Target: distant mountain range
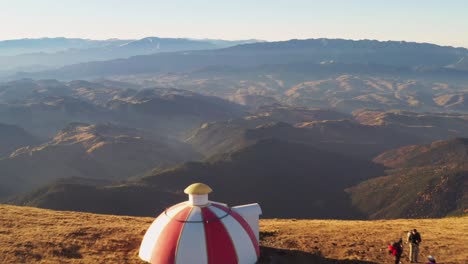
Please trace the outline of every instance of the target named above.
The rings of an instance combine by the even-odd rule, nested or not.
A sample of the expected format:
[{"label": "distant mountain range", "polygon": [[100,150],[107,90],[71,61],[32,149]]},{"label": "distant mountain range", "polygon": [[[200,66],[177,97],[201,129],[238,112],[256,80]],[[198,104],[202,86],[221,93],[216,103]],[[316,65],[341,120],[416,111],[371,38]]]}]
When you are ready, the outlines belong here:
[{"label": "distant mountain range", "polygon": [[[118,49],[122,51],[126,49],[135,50],[140,54],[146,50],[155,54],[134,56],[126,59],[87,62],[70,65],[51,70],[19,73],[9,77],[16,79],[25,77],[37,79],[99,79],[106,78],[141,87],[167,87],[188,90],[206,95],[212,95],[245,105],[248,109],[253,111],[265,105],[282,104],[295,106],[329,108],[348,113],[364,108],[390,110],[395,109],[422,112],[468,112],[467,100],[468,90],[468,72],[465,67],[467,54],[467,49],[438,46],[430,44],[387,41],[383,42],[366,40],[356,41],[336,39],[322,39],[294,40],[279,42],[261,42],[246,44],[225,48],[196,49],[171,52],[154,53],[155,43],[166,43],[177,50],[179,44],[186,47],[203,43],[197,40],[147,38],[118,45]],[[81,58],[86,58],[83,54],[76,54]],[[104,50],[97,54],[106,54]],[[71,60],[66,59],[68,65]]]},{"label": "distant mountain range", "polygon": [[70,49],[82,49],[97,48],[109,46],[118,46],[129,42],[132,40],[120,40],[116,39],[102,40],[96,40],[73,38],[68,38],[59,37],[55,38],[35,38],[17,39],[0,41],[0,56],[12,56],[31,53],[51,53],[63,51]]},{"label": "distant mountain range", "polygon": [[242,40],[238,41],[216,40],[207,39],[201,40],[182,38],[169,38],[148,37],[138,40],[122,40],[118,39],[100,40],[56,38],[24,39],[0,41],[0,71],[22,71],[41,70],[41,68],[52,68],[72,64],[93,61],[100,61],[162,52],[168,52],[192,50],[203,50],[223,48],[240,44],[256,42],[258,40]]},{"label": "distant mountain range", "polygon": [[384,42],[367,40],[356,41],[337,39],[309,39],[307,40],[293,40],[278,42],[264,42],[239,45],[223,49],[177,52],[134,57],[127,59],[102,62],[94,62],[78,65],[67,66],[60,69],[31,74],[21,74],[16,77],[53,78],[69,79],[99,77],[113,75],[170,72],[191,71],[211,66],[235,66],[250,67],[266,65],[305,63],[321,65],[327,68],[327,64],[346,65],[374,65],[378,68],[383,68],[388,72],[424,72],[457,73],[465,69],[455,65],[468,54],[468,50],[463,48],[444,47],[431,44],[388,41]]},{"label": "distant mountain range", "polygon": [[176,137],[192,128],[198,127],[201,123],[235,117],[239,117],[245,114],[244,107],[213,96],[205,96],[192,92],[175,89],[152,88],[142,89],[123,88],[119,86],[133,87],[124,83],[112,82],[89,82],[83,81],[61,82],[54,80],[19,80],[0,85],[0,122],[17,125],[42,138],[50,138],[69,123],[74,122],[93,123],[112,122],[126,126],[150,129],[157,133]]},{"label": "distant mountain range", "polygon": [[311,40],[294,40],[282,42],[263,42],[239,45],[221,49],[169,52],[138,56],[122,59],[76,64],[48,71],[20,73],[11,77],[16,79],[26,77],[38,79],[46,78],[69,79],[83,78],[88,79],[100,79],[105,78],[141,87],[167,87],[191,91],[205,95],[215,96],[244,105],[250,111],[255,111],[263,106],[277,104],[315,108],[327,108],[350,114],[361,109],[375,109],[388,111],[396,109],[414,112],[459,112],[468,113],[468,72],[464,67],[467,49],[416,43],[313,39]]}]

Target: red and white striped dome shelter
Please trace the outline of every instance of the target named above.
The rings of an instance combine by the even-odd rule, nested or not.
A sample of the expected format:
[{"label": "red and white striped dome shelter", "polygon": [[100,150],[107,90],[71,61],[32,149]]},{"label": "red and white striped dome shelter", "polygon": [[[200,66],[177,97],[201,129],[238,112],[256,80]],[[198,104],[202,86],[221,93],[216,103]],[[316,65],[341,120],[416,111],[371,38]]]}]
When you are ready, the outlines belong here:
[{"label": "red and white striped dome shelter", "polygon": [[210,187],[201,183],[196,183],[189,186],[183,191],[189,195],[189,200],[175,205],[168,209],[156,218],[147,231],[141,244],[139,254],[140,258],[153,264],[234,264],[255,264],[260,254],[259,247],[259,216],[262,210],[257,203],[229,208],[226,204],[209,201],[208,194],[212,191]]}]

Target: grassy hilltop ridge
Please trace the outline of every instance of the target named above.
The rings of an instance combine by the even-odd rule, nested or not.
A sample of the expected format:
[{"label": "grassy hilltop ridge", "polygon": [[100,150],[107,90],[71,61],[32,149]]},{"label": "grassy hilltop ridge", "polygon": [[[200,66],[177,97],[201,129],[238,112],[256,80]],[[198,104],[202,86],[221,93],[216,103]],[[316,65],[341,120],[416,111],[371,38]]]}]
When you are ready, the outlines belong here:
[{"label": "grassy hilltop ridge", "polygon": [[[421,249],[421,257],[432,253],[441,263],[462,263],[468,259],[468,253],[465,249],[468,242],[468,217],[455,218],[412,220],[401,219],[397,220],[362,221],[271,219],[261,220],[261,235],[262,257],[259,263],[388,263],[391,257],[386,252],[387,244],[405,234],[406,229],[416,227],[421,231],[423,238]],[[34,208],[0,205],[0,263],[144,263],[136,256],[143,235],[154,218],[104,215],[46,210]]]}]

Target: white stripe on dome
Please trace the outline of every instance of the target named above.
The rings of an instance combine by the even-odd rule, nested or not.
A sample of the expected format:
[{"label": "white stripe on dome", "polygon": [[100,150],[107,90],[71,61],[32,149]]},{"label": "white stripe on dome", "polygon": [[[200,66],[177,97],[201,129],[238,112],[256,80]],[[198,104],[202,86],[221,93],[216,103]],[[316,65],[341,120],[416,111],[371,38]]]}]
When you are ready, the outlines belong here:
[{"label": "white stripe on dome", "polygon": [[201,207],[193,207],[191,214],[189,216],[186,220],[188,222],[198,222],[202,224],[203,224],[203,217],[201,211]]},{"label": "white stripe on dome", "polygon": [[176,259],[175,263],[180,264],[192,263],[195,264],[207,264],[208,262],[206,243],[205,233],[204,226],[200,207],[193,207],[191,213],[188,218],[184,225],[183,230],[179,238],[179,240],[176,255]]},{"label": "white stripe on dome", "polygon": [[177,204],[163,212],[163,214],[165,214],[171,218],[172,218],[178,214],[182,209],[188,206],[188,204],[187,202],[184,202]]},{"label": "white stripe on dome", "polygon": [[[139,252],[139,257],[145,261],[150,262],[154,247],[157,242],[157,240],[163,230],[171,219],[164,213],[163,213],[157,217],[146,232],[142,241]],[[186,207],[185,203],[181,203],[172,207],[167,211],[171,211],[171,215],[175,215]]]},{"label": "white stripe on dome", "polygon": [[209,201],[210,204],[216,204],[226,207],[227,207],[229,206],[225,203],[217,202],[213,201]]},{"label": "white stripe on dome", "polygon": [[209,206],[208,208],[219,218],[225,217],[227,214],[227,213],[213,206]]},{"label": "white stripe on dome", "polygon": [[[221,219],[222,222],[226,228],[233,242],[235,248],[239,263],[242,264],[247,263],[252,264],[257,262],[257,255],[253,243],[245,229],[242,226],[235,218],[229,215]],[[211,206],[208,208],[213,212],[219,217],[223,217],[227,213],[215,207]]]}]

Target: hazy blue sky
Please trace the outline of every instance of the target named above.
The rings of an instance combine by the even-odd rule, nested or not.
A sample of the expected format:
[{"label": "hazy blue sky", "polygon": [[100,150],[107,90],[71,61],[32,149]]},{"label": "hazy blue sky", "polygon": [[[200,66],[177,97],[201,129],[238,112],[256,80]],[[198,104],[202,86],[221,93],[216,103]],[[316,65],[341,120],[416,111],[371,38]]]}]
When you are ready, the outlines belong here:
[{"label": "hazy blue sky", "polygon": [[321,0],[132,0],[0,0],[0,39],[51,37],[61,36],[99,39],[116,38],[140,38],[148,36],[205,38],[240,39],[254,38],[268,40],[300,39],[325,37],[332,38],[394,40],[402,40],[468,47],[468,0]]}]

